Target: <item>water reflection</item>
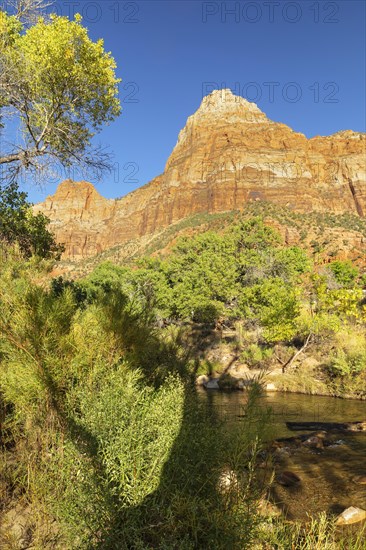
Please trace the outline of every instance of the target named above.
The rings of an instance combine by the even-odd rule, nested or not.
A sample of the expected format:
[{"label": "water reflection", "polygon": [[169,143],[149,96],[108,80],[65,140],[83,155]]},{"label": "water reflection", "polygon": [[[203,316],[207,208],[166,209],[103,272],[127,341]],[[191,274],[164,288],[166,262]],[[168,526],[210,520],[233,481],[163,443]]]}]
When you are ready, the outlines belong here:
[{"label": "water reflection", "polygon": [[[302,445],[284,447],[275,454],[274,464],[277,472],[289,470],[297,474],[301,479],[300,485],[295,487],[283,487],[275,482],[271,492],[272,499],[281,506],[289,519],[305,519],[308,514],[315,514],[323,510],[337,514],[349,506],[357,506],[366,510],[366,485],[359,484],[355,479],[366,474],[366,433],[358,434],[353,433],[349,434],[338,433],[327,436],[331,444],[321,449],[306,448]],[[285,422],[297,420],[302,421],[335,422],[366,420],[366,402],[300,394],[271,393],[263,396],[257,406],[271,409],[269,439],[293,436],[302,432],[290,431],[286,426]],[[222,393],[201,391],[201,399],[209,399],[219,414],[229,425],[242,420],[246,398],[245,392]]]}]

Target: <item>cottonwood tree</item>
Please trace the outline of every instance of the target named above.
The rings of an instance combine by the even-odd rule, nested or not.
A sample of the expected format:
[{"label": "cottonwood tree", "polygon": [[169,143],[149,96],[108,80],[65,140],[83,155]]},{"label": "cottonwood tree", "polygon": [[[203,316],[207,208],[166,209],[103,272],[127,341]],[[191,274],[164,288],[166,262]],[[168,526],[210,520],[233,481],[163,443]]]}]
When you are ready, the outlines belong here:
[{"label": "cottonwood tree", "polygon": [[52,14],[48,17],[38,17],[37,23],[29,25],[37,10],[47,5],[47,0],[15,0],[15,16],[0,10],[0,170],[7,181],[13,181],[22,170],[39,174],[49,172],[50,166],[68,169],[75,165],[100,171],[110,166],[110,155],[102,149],[92,146],[92,139],[101,129],[103,125],[112,122],[120,113],[121,107],[117,96],[119,79],[115,75],[116,64],[111,54],[104,50],[103,40],[93,41],[88,37],[87,29],[81,25],[81,15],[76,15],[74,20]]},{"label": "cottonwood tree", "polygon": [[5,11],[7,9],[11,10],[15,17],[24,24],[28,25],[36,23],[39,16],[46,13],[45,12],[46,9],[53,4],[53,0],[5,0]]}]

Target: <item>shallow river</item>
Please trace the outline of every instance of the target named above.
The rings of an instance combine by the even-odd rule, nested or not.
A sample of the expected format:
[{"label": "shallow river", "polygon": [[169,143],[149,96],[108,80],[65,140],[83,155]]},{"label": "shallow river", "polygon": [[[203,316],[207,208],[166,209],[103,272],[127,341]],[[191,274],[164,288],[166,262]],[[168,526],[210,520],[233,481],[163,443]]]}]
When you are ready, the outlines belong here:
[{"label": "shallow river", "polygon": [[[366,510],[366,485],[356,482],[357,476],[366,476],[366,432],[359,434],[336,433],[329,436],[330,444],[322,449],[310,449],[303,446],[285,446],[275,455],[275,467],[277,472],[288,470],[296,473],[302,482],[294,487],[284,487],[275,482],[272,491],[272,498],[284,511],[289,519],[305,519],[308,514],[315,514],[323,510],[337,514],[349,506],[357,506]],[[284,393],[270,393],[260,398],[260,407],[271,407],[270,439],[292,436],[307,431],[295,432],[286,428],[285,421],[305,421],[338,422],[366,420],[366,401],[346,400],[329,397]],[[240,422],[246,400],[245,392],[224,393],[211,391],[203,393],[203,399],[207,399],[228,425],[234,422]]]}]

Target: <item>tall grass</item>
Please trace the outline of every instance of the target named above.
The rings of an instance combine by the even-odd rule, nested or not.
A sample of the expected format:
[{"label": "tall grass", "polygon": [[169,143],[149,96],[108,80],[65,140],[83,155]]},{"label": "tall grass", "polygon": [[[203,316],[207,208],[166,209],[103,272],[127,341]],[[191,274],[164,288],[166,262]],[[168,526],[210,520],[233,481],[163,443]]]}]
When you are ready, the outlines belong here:
[{"label": "tall grass", "polygon": [[[195,364],[179,337],[179,330],[157,330],[141,299],[132,301],[113,283],[85,299],[77,298],[70,285],[58,292],[49,288],[45,275],[45,265],[33,261],[25,262],[16,251],[8,251],[5,261],[0,264],[0,454],[0,494],[3,518],[0,524],[0,547],[8,550],[26,546],[38,549],[72,550],[199,549],[243,549],[324,550],[365,548],[364,533],[342,534],[324,514],[305,525],[262,516],[259,510],[272,479],[271,475],[258,474],[257,463],[270,426],[269,412],[257,405],[262,390],[259,383],[249,387],[242,420],[228,430],[209,394],[203,400],[195,390],[188,365]],[[22,523],[24,533],[18,535]]]},{"label": "tall grass", "polygon": [[[35,548],[69,549],[206,548],[250,548],[256,538],[260,522],[256,506],[264,491],[255,482],[255,458],[260,448],[261,414],[252,404],[254,397],[249,395],[246,427],[242,424],[234,436],[228,433],[210,402],[202,401],[194,390],[186,365],[187,355],[173,335],[159,337],[148,315],[144,315],[115,287],[99,294],[90,302],[78,303],[70,288],[56,294],[44,283],[41,267],[10,258],[0,266],[1,289],[0,294],[0,385],[5,417],[1,437],[3,464],[0,475],[6,503],[5,520],[20,503],[32,512],[25,518],[28,537]],[[2,548],[10,548],[14,543],[14,525],[5,521],[0,535]],[[222,487],[220,481],[228,470],[235,481]]]}]

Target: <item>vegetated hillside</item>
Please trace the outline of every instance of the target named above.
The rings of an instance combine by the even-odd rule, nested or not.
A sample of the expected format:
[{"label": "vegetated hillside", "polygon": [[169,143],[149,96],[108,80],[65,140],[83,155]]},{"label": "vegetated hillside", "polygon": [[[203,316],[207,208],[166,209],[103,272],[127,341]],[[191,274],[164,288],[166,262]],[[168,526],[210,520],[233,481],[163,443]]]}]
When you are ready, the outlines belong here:
[{"label": "vegetated hillside", "polygon": [[366,135],[348,130],[326,137],[319,136],[309,139],[285,125],[271,120],[254,104],[226,90],[216,90],[203,99],[200,107],[188,120],[178,137],[177,143],[167,162],[164,173],[142,187],[120,199],[108,200],[102,197],[90,183],[67,180],[61,183],[55,194],[36,206],[34,210],[42,212],[51,219],[51,227],[58,241],[65,244],[65,259],[79,260],[96,255],[110,248],[130,243],[132,250],[138,240],[145,243],[172,225],[192,216],[202,216],[242,210],[249,204],[258,200],[272,203],[300,213],[317,212],[339,214],[349,213],[362,218],[366,212],[366,163],[365,159]]},{"label": "vegetated hillside", "polygon": [[[201,372],[211,376],[214,371],[220,376],[239,370],[233,385],[252,367],[269,368],[277,375],[275,388],[366,398],[365,389],[366,309],[365,299],[366,275],[360,252],[356,252],[353,260],[338,251],[345,244],[329,237],[333,230],[337,237],[339,228],[316,226],[312,216],[291,214],[291,230],[286,210],[281,211],[267,223],[258,213],[263,205],[256,205],[257,215],[250,212],[211,219],[192,220],[190,226],[180,227],[181,237],[171,233],[148,245],[150,254],[117,265],[116,257],[104,255],[104,261],[78,268],[89,275],[70,282],[70,273],[54,279],[53,283],[58,290],[73,288],[77,296],[83,296],[85,286],[112,288],[116,285],[133,300],[147,300],[149,310],[158,326],[186,326],[188,342],[193,338],[197,345],[196,361],[206,361]],[[231,331],[231,342],[226,342],[221,331],[224,326]],[[307,358],[317,369],[303,370]],[[277,225],[284,228],[284,237],[279,234]],[[336,216],[326,223],[340,223]],[[213,340],[207,345],[208,333]]]},{"label": "vegetated hillside", "polygon": [[235,211],[212,214],[206,213],[190,216],[172,225],[153,235],[130,240],[126,243],[114,246],[95,256],[83,260],[75,261],[64,259],[55,267],[54,274],[68,273],[72,277],[81,277],[89,273],[101,262],[110,261],[119,265],[130,263],[146,255],[166,255],[172,248],[179,237],[194,235],[211,229],[220,232],[236,219],[249,219],[253,216],[261,216],[268,225],[276,229],[280,234],[285,245],[298,245],[307,250],[317,264],[322,265],[336,259],[349,259],[355,262],[362,269],[366,268],[366,219],[347,213],[343,214],[323,213],[315,212],[306,214],[293,211],[285,207],[262,201],[257,201],[247,205],[242,212]]},{"label": "vegetated hillside", "polygon": [[[48,549],[173,548],[198,548],[266,549],[273,541],[282,548],[313,548],[324,532],[334,547],[343,536],[334,530],[332,521],[314,521],[310,535],[308,527],[292,521],[290,530],[285,515],[268,501],[270,486],[282,480],[274,470],[267,439],[271,437],[271,421],[267,407],[261,407],[258,398],[267,381],[280,389],[366,398],[366,313],[363,289],[365,278],[353,262],[336,260],[320,268],[301,246],[285,245],[278,233],[253,214],[241,218],[209,220],[212,229],[179,239],[164,257],[143,257],[133,265],[99,264],[87,277],[74,281],[59,276],[50,281],[46,275],[52,259],[24,256],[16,243],[1,243],[0,286],[0,492],[1,498],[0,547],[9,548],[31,546]],[[193,386],[198,374],[224,389],[241,388],[245,391],[241,419],[229,431],[210,401],[202,401]],[[349,533],[341,546],[361,550],[364,540],[350,544]],[[225,334],[224,327],[230,327],[230,339]],[[257,376],[267,370],[267,380]],[[280,515],[274,525],[272,512]],[[246,385],[250,377],[257,381]]]}]

